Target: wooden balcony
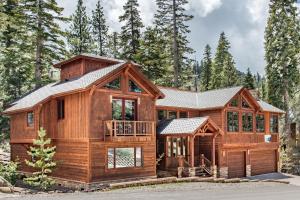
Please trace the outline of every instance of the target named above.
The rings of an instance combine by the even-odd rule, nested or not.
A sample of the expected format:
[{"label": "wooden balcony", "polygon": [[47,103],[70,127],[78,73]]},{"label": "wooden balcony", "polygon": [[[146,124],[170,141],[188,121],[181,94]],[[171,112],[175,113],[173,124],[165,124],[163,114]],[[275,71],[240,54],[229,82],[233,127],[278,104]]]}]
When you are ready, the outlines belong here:
[{"label": "wooden balcony", "polygon": [[152,139],[155,136],[156,132],[156,123],[153,121],[135,121],[115,120],[111,120],[104,122],[106,123],[105,138],[106,141],[148,141]]}]

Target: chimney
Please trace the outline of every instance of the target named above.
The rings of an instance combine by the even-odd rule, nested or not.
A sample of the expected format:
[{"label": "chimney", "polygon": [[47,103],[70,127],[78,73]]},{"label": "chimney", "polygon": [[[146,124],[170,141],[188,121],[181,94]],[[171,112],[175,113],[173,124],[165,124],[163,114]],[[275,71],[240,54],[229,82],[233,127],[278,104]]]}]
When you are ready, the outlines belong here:
[{"label": "chimney", "polygon": [[259,100],[260,95],[258,90],[254,89],[250,90],[249,91],[253,97],[257,100]]}]

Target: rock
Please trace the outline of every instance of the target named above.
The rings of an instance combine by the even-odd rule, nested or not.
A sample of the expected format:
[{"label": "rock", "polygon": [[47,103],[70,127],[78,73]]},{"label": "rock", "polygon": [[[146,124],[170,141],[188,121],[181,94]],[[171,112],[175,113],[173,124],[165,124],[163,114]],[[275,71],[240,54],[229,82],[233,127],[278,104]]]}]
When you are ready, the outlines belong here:
[{"label": "rock", "polygon": [[0,192],[5,193],[11,193],[14,192],[10,189],[12,188],[6,187],[0,187]]}]

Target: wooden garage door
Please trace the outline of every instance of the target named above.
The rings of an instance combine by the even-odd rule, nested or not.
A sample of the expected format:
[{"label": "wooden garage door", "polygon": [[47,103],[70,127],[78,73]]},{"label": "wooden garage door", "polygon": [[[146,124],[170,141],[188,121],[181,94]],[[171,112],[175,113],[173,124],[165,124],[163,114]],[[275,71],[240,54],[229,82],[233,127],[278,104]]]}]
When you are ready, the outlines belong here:
[{"label": "wooden garage door", "polygon": [[229,152],[228,155],[228,177],[231,178],[245,177],[246,175],[246,169],[245,156],[245,152]]},{"label": "wooden garage door", "polygon": [[256,175],[274,172],[276,172],[277,164],[276,154],[276,150],[265,150],[263,151],[252,151],[250,155],[251,171],[251,175]]}]

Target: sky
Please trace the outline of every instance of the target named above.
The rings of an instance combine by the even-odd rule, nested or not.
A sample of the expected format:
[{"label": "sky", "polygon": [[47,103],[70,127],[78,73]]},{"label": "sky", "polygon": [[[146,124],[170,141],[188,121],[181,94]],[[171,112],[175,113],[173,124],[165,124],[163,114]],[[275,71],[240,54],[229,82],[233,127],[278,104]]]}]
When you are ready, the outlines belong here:
[{"label": "sky", "polygon": [[[264,31],[268,15],[268,8],[269,0],[190,0],[186,6],[187,12],[195,17],[187,24],[190,26],[191,33],[188,35],[191,47],[195,50],[195,54],[191,57],[200,61],[206,44],[211,45],[214,54],[220,33],[224,31],[231,44],[231,52],[235,60],[237,69],[244,72],[249,68],[254,73],[264,74],[265,63],[264,58]],[[111,31],[119,31],[122,24],[119,23],[119,16],[123,14],[123,6],[127,0],[102,0],[106,18]],[[155,0],[138,0],[140,7],[141,17],[145,26],[151,25],[156,11],[156,7]],[[76,10],[76,0],[59,0],[58,4],[64,8],[63,15],[69,16]],[[97,0],[83,0],[89,15],[95,7]],[[65,29],[68,25],[62,25]]]}]

